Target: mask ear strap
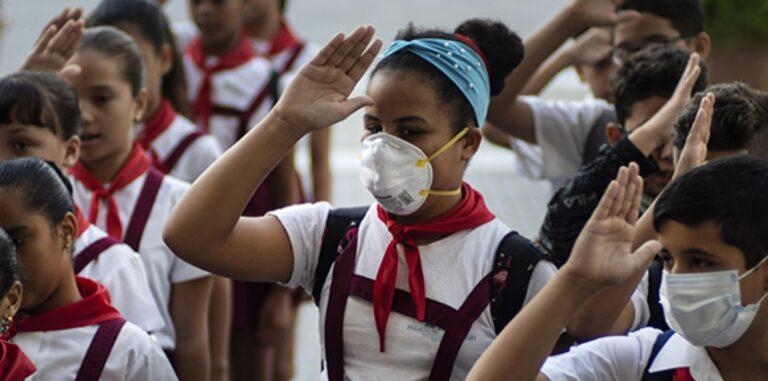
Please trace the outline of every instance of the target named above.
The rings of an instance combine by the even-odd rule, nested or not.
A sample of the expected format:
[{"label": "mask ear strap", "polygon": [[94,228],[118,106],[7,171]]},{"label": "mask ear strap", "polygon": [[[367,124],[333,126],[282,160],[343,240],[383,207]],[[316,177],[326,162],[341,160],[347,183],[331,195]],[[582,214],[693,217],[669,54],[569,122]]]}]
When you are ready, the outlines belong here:
[{"label": "mask ear strap", "polygon": [[741,280],[745,278],[762,266],[767,260],[768,262],[768,255],[767,255],[756,265],[752,268],[741,275],[738,279]]},{"label": "mask ear strap", "polygon": [[432,195],[437,196],[453,196],[461,194],[462,190],[462,188],[460,187],[454,190],[443,191],[437,190],[422,190],[418,193],[422,196]]},{"label": "mask ear strap", "polygon": [[465,136],[468,132],[470,127],[466,127],[462,130],[447,143],[443,147],[438,150],[425,160],[421,160],[417,161],[417,166],[422,167],[427,166],[425,165],[438,157],[448,149]]}]

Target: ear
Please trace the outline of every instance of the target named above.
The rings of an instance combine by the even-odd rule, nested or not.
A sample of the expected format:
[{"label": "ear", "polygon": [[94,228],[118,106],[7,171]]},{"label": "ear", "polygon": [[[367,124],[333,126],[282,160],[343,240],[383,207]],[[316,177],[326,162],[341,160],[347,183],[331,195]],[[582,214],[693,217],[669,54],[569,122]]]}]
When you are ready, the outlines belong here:
[{"label": "ear", "polygon": [[701,32],[694,38],[693,45],[693,50],[698,53],[699,53],[702,59],[706,59],[710,53],[711,47],[711,39],[709,35],[705,32]]},{"label": "ear", "polygon": [[15,281],[11,286],[9,290],[4,297],[7,304],[7,316],[12,317],[18,312],[21,307],[22,300],[23,294],[23,286],[19,281]]},{"label": "ear", "polygon": [[622,137],[623,138],[625,134],[618,124],[614,122],[608,122],[606,125],[606,134],[609,143],[614,147]]},{"label": "ear", "polygon": [[135,98],[134,121],[138,123],[144,120],[145,113],[147,105],[148,95],[146,88],[142,88],[138,95]]},{"label": "ear", "polygon": [[461,157],[462,161],[468,162],[476,153],[478,151],[480,144],[482,140],[482,134],[479,128],[474,127],[470,127],[467,133],[461,140],[459,144],[462,144],[462,150]]},{"label": "ear", "polygon": [[70,138],[66,143],[64,159],[62,163],[64,167],[63,169],[69,169],[73,167],[77,162],[79,160],[81,144],[80,136],[75,135]]},{"label": "ear", "polygon": [[74,213],[68,212],[65,216],[63,220],[59,224],[59,228],[62,239],[64,244],[63,248],[67,255],[71,257],[75,239],[77,235],[78,229],[77,219]]},{"label": "ear", "polygon": [[161,68],[163,76],[167,74],[172,70],[174,62],[173,61],[173,49],[170,44],[164,44],[162,48],[160,53],[161,63]]}]

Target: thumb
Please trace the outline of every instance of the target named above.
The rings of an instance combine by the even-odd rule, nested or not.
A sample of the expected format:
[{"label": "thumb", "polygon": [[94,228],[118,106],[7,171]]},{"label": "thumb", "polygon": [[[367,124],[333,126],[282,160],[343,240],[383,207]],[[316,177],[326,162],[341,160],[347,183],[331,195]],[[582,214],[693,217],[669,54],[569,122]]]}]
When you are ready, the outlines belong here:
[{"label": "thumb", "polygon": [[374,104],[374,100],[367,96],[360,96],[351,98],[341,102],[340,107],[341,111],[344,115],[344,119],[349,116],[358,110],[364,107],[369,106]]},{"label": "thumb", "polygon": [[617,24],[633,20],[641,17],[640,12],[633,10],[626,10],[624,11],[620,11],[614,14],[612,18],[613,24]]},{"label": "thumb", "polygon": [[63,68],[59,73],[59,76],[66,80],[72,80],[80,74],[82,70],[80,66],[76,65],[72,64],[74,65],[68,65]]},{"label": "thumb", "polygon": [[662,246],[660,242],[656,240],[648,240],[633,253],[638,264],[639,268],[645,269],[651,261],[662,248]]}]

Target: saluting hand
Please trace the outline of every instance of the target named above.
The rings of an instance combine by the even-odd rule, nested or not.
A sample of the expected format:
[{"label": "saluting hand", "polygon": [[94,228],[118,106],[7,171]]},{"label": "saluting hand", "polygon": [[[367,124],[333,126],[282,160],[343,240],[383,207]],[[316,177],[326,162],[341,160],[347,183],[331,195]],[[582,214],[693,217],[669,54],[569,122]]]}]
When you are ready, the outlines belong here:
[{"label": "saluting hand", "polygon": [[367,96],[349,98],[351,93],[375,58],[383,43],[377,39],[371,43],[375,29],[370,26],[359,26],[348,38],[341,33],[337,34],[309,63],[303,66],[288,86],[275,108],[275,113],[286,123],[294,127],[303,134],[332,125],[343,120],[357,110],[374,102]]},{"label": "saluting hand", "polygon": [[77,49],[84,32],[84,23],[80,18],[83,11],[79,8],[72,10],[67,8],[61,13],[55,16],[46,26],[37,40],[33,49],[27,57],[20,70],[25,71],[45,71],[62,72],[66,75],[74,71],[79,71],[79,68],[65,67],[66,62],[70,59]]},{"label": "saluting hand", "polygon": [[713,93],[709,93],[702,98],[698,112],[686,139],[686,142],[682,150],[675,166],[673,177],[675,179],[689,172],[693,169],[705,163],[708,150],[707,146],[710,136],[712,119],[714,110],[715,97]]},{"label": "saluting hand", "polygon": [[649,241],[632,254],[631,250],[633,237],[638,216],[643,188],[643,181],[639,174],[639,167],[633,162],[629,167],[622,167],[615,180],[610,183],[594,213],[578,237],[571,255],[563,270],[568,271],[585,287],[595,291],[601,288],[617,284],[628,280],[646,269],[648,263],[661,248],[659,241]]},{"label": "saluting hand", "polygon": [[640,17],[638,11],[630,10],[616,12],[616,8],[624,0],[576,0],[569,6],[573,16],[577,18],[581,25],[585,28],[596,26],[611,26],[618,23],[625,22]]}]

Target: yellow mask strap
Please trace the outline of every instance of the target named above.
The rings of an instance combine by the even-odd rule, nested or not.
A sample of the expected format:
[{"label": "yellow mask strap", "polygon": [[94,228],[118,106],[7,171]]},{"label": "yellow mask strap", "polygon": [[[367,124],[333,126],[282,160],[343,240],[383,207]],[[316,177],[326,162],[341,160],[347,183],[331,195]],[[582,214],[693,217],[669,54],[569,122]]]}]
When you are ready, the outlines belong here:
[{"label": "yellow mask strap", "polygon": [[416,165],[419,167],[424,167],[428,163],[440,156],[443,153],[461,139],[468,133],[470,127],[466,127],[462,130],[441,148],[434,153],[426,159],[417,161]]},{"label": "yellow mask strap", "polygon": [[425,189],[420,191],[419,194],[422,196],[432,195],[437,196],[453,196],[461,194],[462,189],[460,187],[454,190],[443,191],[435,190],[429,190]]}]

